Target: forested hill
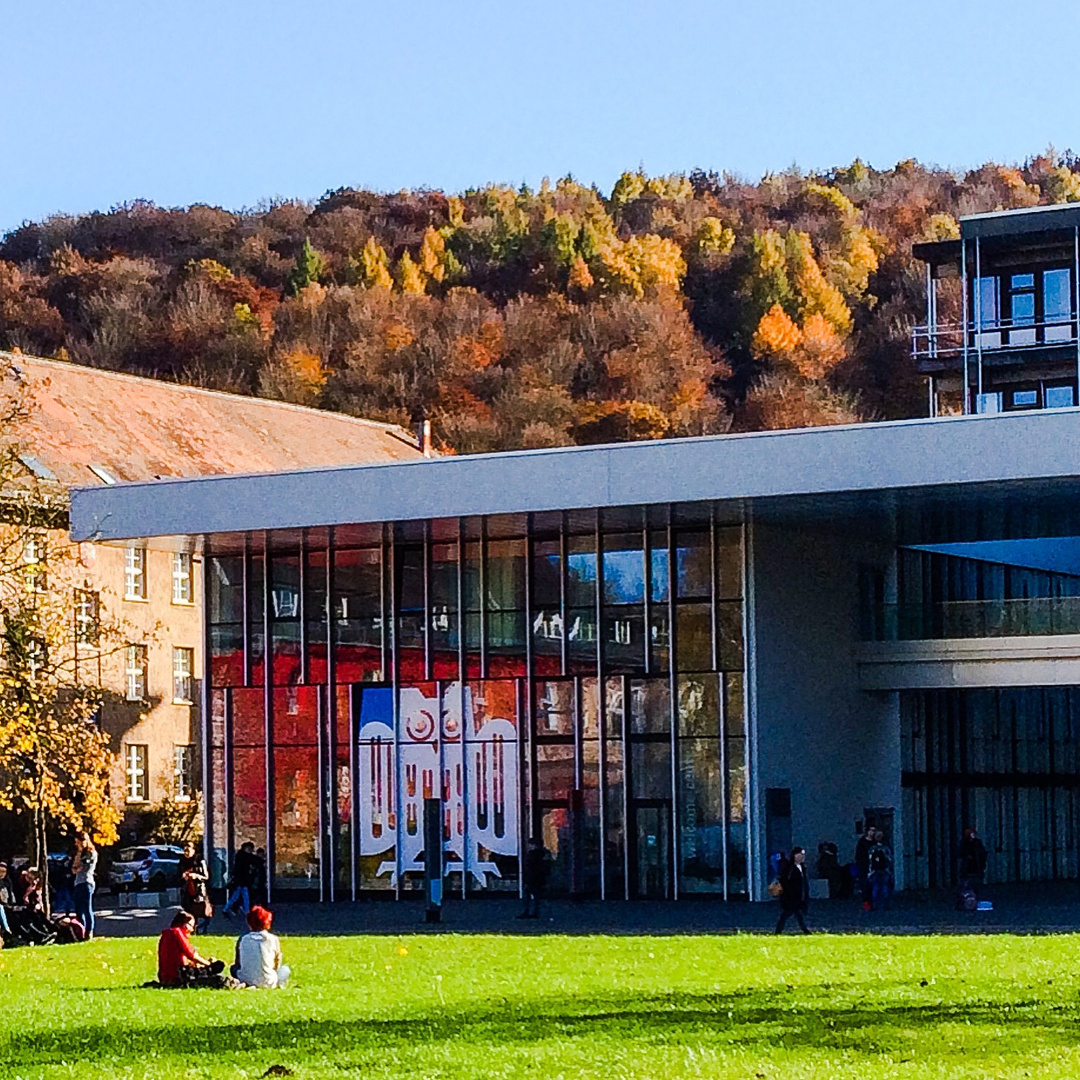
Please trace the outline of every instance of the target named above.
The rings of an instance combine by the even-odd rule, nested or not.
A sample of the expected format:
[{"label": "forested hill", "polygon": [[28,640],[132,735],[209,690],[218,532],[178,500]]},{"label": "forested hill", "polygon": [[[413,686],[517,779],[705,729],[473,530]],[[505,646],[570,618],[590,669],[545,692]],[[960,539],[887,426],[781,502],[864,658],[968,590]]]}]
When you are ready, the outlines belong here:
[{"label": "forested hill", "polygon": [[926,395],[909,359],[909,326],[924,313],[923,271],[910,255],[913,242],[955,236],[960,214],[1080,199],[1080,161],[1048,152],[1017,168],[989,164],[963,175],[906,162],[881,172],[857,162],[818,176],[789,171],[754,184],[706,171],[661,177],[625,173],[608,195],[568,179],[533,190],[493,186],[453,196],[429,190],[386,194],[340,188],[312,204],[284,202],[235,213],[202,205],[167,210],[140,201],[105,212],[25,224],[0,242],[0,347],[219,388],[243,391],[404,423],[428,416],[442,445],[457,452],[693,434],[919,415]]}]

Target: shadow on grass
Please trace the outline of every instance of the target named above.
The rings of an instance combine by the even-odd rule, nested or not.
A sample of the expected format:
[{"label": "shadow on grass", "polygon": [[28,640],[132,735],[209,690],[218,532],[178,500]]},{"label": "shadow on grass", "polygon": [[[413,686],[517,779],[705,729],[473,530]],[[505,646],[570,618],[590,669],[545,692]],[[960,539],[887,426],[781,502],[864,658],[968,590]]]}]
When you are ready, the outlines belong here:
[{"label": "shadow on grass", "polygon": [[[194,1059],[285,1051],[293,1060],[304,1055],[319,1059],[335,1052],[406,1050],[437,1044],[525,1045],[576,1037],[627,1044],[718,1042],[732,1047],[840,1050],[873,1056],[882,1053],[916,1053],[924,1057],[941,1042],[934,1029],[954,1025],[971,1026],[964,1053],[998,1053],[1004,1045],[1017,1054],[1033,1044],[1073,1043],[1080,1006],[1051,1004],[1034,999],[999,1003],[974,1002],[891,1005],[886,1002],[842,1006],[785,991],[759,990],[728,994],[549,999],[533,1004],[518,1002],[425,1013],[406,1018],[340,1020],[332,1019],[271,1019],[191,1027],[189,1012],[173,1026],[135,1027],[119,1019],[50,1032],[14,1034],[0,1047],[0,1065],[45,1065],[75,1058],[89,1066],[96,1062],[120,1062],[145,1057]],[[215,991],[203,991],[208,1010],[222,1000]],[[991,1027],[993,1033],[980,1043],[976,1028]]]}]

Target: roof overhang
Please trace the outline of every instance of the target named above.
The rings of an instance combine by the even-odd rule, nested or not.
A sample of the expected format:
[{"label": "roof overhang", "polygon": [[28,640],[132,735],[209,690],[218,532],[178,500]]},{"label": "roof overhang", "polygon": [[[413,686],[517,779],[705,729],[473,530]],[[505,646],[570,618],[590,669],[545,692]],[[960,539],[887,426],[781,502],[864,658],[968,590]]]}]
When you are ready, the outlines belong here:
[{"label": "roof overhang", "polygon": [[823,503],[845,494],[889,492],[1069,480],[1080,477],[1080,408],[1037,412],[915,420],[786,431],[428,459],[411,462],[248,475],[228,475],[77,489],[72,492],[71,527],[73,539],[105,541],[166,536],[193,536],[359,523],[701,501],[748,503],[765,508],[775,500]]}]

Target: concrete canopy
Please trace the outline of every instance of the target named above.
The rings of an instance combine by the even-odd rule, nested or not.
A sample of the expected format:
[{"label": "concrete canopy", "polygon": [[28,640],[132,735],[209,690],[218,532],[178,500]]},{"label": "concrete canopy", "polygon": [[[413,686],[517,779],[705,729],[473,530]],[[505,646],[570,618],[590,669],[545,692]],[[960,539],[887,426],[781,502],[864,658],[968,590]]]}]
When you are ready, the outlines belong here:
[{"label": "concrete canopy", "polygon": [[117,540],[163,536],[215,534],[356,523],[712,500],[763,509],[784,500],[833,500],[849,494],[870,505],[891,493],[1053,482],[1073,496],[1080,491],[1080,408],[987,416],[968,416],[648,442],[428,459],[402,463],[338,467],[252,475],[203,477],[75,490],[72,502],[72,535],[77,540]]}]

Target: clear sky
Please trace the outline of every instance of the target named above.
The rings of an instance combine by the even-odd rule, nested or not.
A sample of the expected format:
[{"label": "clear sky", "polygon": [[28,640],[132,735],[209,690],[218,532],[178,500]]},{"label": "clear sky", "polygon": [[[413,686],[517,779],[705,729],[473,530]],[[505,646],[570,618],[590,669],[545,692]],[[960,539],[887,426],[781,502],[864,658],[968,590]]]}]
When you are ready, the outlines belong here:
[{"label": "clear sky", "polygon": [[310,199],[342,184],[385,190],[422,186],[456,190],[493,181],[534,183],[569,173],[607,189],[622,170],[642,165],[652,173],[703,167],[751,177],[797,163],[808,170],[846,163],[857,156],[881,168],[908,157],[957,169],[993,160],[1018,161],[1050,145],[1080,150],[1077,63],[1080,5],[1042,0],[892,0],[541,0],[466,0],[454,4],[424,0],[181,0],[0,0],[0,232],[55,212],[80,212],[143,197],[166,206],[205,202],[237,209],[277,195]]}]

